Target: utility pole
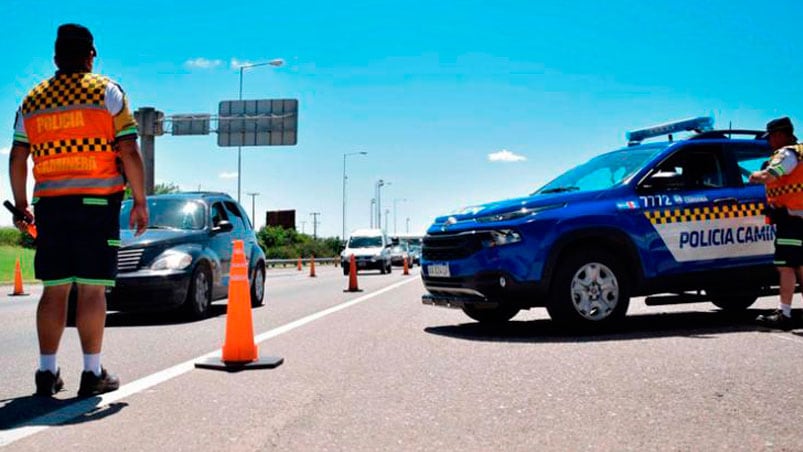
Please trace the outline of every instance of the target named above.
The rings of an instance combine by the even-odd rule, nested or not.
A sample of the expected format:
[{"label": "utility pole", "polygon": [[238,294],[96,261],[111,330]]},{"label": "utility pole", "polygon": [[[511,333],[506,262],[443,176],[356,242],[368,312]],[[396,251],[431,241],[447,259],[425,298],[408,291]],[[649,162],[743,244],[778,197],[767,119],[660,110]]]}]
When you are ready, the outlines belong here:
[{"label": "utility pole", "polygon": [[317,240],[317,226],[319,223],[317,219],[320,214],[320,212],[311,212],[310,214],[313,218],[313,238]]}]

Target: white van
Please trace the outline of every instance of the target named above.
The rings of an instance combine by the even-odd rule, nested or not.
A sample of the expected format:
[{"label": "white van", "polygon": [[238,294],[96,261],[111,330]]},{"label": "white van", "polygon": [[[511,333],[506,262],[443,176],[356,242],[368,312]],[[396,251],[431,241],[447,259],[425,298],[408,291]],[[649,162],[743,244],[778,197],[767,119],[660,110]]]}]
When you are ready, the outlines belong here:
[{"label": "white van", "polygon": [[357,270],[378,269],[382,274],[391,273],[392,269],[391,256],[391,243],[384,231],[380,229],[357,229],[351,233],[346,243],[346,247],[341,254],[341,262],[344,275],[349,275],[350,256],[354,254],[356,263]]}]

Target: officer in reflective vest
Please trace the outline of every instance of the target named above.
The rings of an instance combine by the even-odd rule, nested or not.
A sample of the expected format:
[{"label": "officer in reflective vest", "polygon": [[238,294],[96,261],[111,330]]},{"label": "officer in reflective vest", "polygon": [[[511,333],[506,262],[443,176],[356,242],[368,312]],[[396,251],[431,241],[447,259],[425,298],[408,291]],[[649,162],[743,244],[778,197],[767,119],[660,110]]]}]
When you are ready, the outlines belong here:
[{"label": "officer in reflective vest", "polygon": [[[106,312],[105,288],[114,285],[117,269],[117,249],[120,243],[119,228],[120,207],[127,177],[134,199],[128,226],[141,234],[147,226],[148,215],[145,197],[143,162],[137,144],[137,127],[122,88],[110,79],[92,72],[96,52],[93,36],[87,28],[76,24],[65,24],[58,28],[55,49],[56,74],[33,88],[24,99],[16,117],[13,143],[9,163],[10,180],[16,208],[24,212],[28,222],[36,222],[38,233],[34,266],[37,279],[43,280],[43,292],[37,311],[37,328],[40,352],[40,366],[35,375],[36,394],[49,397],[61,390],[63,385],[55,355],[65,326],[68,299],[73,283],[77,286],[76,324],[84,354],[84,366],[78,391],[78,396],[91,396],[119,388],[119,380],[100,365],[100,357]],[[26,190],[29,155],[33,161],[33,213],[29,208]]]},{"label": "officer in reflective vest", "polygon": [[780,276],[780,302],[778,310],[770,314],[757,317],[758,324],[787,331],[795,326],[792,317],[791,304],[797,281],[803,282],[803,167],[800,163],[803,159],[803,145],[797,143],[792,122],[787,116],[769,121],[765,136],[774,151],[767,167],[750,175],[750,182],[765,184],[768,204],[768,215],[776,227],[774,263],[778,269]]}]

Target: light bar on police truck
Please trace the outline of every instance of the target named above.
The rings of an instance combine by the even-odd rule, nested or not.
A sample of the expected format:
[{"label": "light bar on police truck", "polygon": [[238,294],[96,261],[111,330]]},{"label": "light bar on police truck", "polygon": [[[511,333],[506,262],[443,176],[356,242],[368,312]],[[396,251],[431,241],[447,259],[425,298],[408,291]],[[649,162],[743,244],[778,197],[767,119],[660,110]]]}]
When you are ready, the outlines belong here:
[{"label": "light bar on police truck", "polygon": [[637,144],[645,139],[658,136],[667,135],[677,132],[690,131],[702,132],[712,130],[714,121],[712,117],[698,117],[652,126],[647,128],[626,132],[626,138],[630,145]]}]

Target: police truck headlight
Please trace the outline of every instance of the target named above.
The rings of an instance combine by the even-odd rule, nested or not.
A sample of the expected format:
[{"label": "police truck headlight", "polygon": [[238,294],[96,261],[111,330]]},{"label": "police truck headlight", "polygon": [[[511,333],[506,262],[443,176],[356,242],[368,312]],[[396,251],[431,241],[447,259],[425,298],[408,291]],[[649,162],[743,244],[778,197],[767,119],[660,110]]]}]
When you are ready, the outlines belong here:
[{"label": "police truck headlight", "polygon": [[501,230],[495,230],[489,231],[489,238],[482,241],[483,245],[486,247],[490,247],[506,245],[517,243],[522,241],[522,237],[518,232],[511,229],[505,229]]},{"label": "police truck headlight", "polygon": [[192,256],[189,254],[181,251],[173,250],[167,250],[160,255],[150,266],[150,270],[179,270],[188,267],[192,262]]},{"label": "police truck headlight", "polygon": [[499,213],[477,217],[475,220],[481,223],[505,221],[513,220],[534,215],[540,212],[551,209],[565,207],[565,202],[560,204],[555,204],[529,208],[523,207],[516,210],[503,213]]}]

